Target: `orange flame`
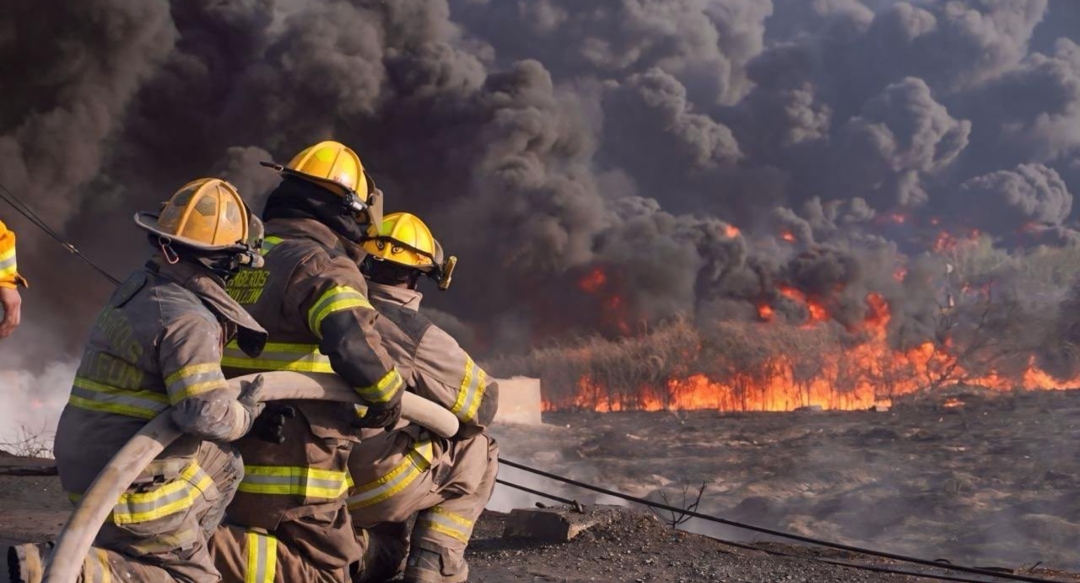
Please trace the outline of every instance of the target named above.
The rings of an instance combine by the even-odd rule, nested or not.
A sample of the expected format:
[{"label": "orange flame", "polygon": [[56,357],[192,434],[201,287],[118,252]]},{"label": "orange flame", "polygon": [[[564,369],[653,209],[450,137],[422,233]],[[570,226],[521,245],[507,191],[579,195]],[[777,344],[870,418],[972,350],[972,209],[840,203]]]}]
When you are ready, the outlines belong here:
[{"label": "orange flame", "polygon": [[758,315],[761,320],[765,322],[771,322],[775,316],[775,312],[773,308],[768,304],[762,303],[757,306]]},{"label": "orange flame", "polygon": [[601,314],[605,323],[618,329],[624,335],[630,334],[631,329],[627,321],[629,310],[624,298],[610,289],[615,286],[609,285],[608,276],[601,267],[595,267],[577,283],[579,288],[589,294],[597,296],[600,300]]},{"label": "orange flame", "polygon": [[780,235],[781,239],[787,242],[792,243],[796,242],[796,238],[794,234],[790,231],[784,230]]},{"label": "orange flame", "polygon": [[728,224],[724,226],[725,235],[729,238],[734,238],[740,235],[740,230],[733,225]]},{"label": "orange flame", "polygon": [[824,305],[818,300],[793,287],[781,285],[776,288],[780,294],[805,307],[809,315],[808,321],[803,326],[811,326],[817,323],[828,321],[830,317]]},{"label": "orange flame", "polygon": [[[820,353],[774,355],[721,378],[713,378],[706,374],[689,372],[669,378],[654,386],[645,386],[626,392],[627,387],[608,387],[586,376],[578,379],[575,396],[557,402],[544,401],[545,411],[569,407],[594,409],[601,412],[635,410],[789,411],[806,406],[850,410],[891,406],[893,398],[932,388],[939,389],[960,384],[978,386],[997,391],[1026,390],[1052,390],[1075,383],[1080,379],[1062,382],[1037,367],[1032,355],[1023,374],[1007,375],[992,369],[977,372],[967,371],[955,355],[951,338],[937,344],[928,341],[905,351],[892,348],[888,340],[888,327],[892,317],[888,300],[873,292],[865,297],[866,314],[857,332],[865,339],[854,346],[838,346]],[[786,326],[773,322],[772,307],[762,304],[757,307],[762,326]],[[801,298],[799,291],[784,287],[780,292],[790,298]],[[791,334],[811,333],[804,326],[792,328]],[[962,406],[946,401],[944,407]],[[819,312],[811,311],[812,321]]]},{"label": "orange flame", "polygon": [[584,291],[588,293],[595,293],[605,284],[607,280],[606,276],[600,267],[595,268],[579,281],[579,287]]}]

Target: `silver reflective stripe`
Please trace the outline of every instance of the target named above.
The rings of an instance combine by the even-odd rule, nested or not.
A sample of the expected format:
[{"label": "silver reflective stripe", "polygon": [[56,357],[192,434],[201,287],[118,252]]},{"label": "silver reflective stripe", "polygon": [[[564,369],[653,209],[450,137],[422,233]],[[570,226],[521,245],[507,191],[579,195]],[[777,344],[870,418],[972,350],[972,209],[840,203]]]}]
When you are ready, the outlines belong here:
[{"label": "silver reflective stripe", "polygon": [[437,523],[445,527],[458,532],[467,537],[471,534],[471,529],[468,528],[451,519],[440,514],[428,512],[423,515],[422,519]]},{"label": "silver reflective stripe", "polygon": [[[400,374],[395,367],[390,370],[379,382],[372,386],[355,389],[358,394],[366,400],[370,402],[379,403],[389,402],[399,389],[404,385],[404,381]],[[379,385],[386,383],[386,386],[380,389]]]},{"label": "silver reflective stripe", "polygon": [[429,467],[434,454],[433,447],[430,440],[415,442],[412,449],[397,466],[385,475],[374,481],[360,486],[355,494],[347,499],[347,506],[351,509],[369,506],[390,498],[396,495],[407,487]]},{"label": "silver reflective stripe", "polygon": [[244,583],[273,583],[276,574],[277,552],[277,539],[271,535],[266,535],[252,531],[247,532],[247,561],[244,578]]},{"label": "silver reflective stripe", "polygon": [[478,390],[483,376],[483,371],[474,365],[473,368],[473,374],[470,383],[467,388],[465,403],[462,414],[470,417],[472,416],[467,413],[473,410],[473,406],[476,399]]},{"label": "silver reflective stripe", "polygon": [[15,268],[17,264],[16,257],[13,253],[10,258],[0,260],[0,272]]},{"label": "silver reflective stripe", "polygon": [[240,349],[235,342],[230,342],[225,348],[221,365],[225,367],[262,371],[283,370],[301,372],[334,373],[329,358],[320,352],[318,346],[313,344],[287,343],[268,343],[258,357],[254,358],[250,357]]},{"label": "silver reflective stripe", "polygon": [[420,514],[417,523],[418,527],[426,527],[461,541],[467,543],[471,535],[473,521],[437,506]]},{"label": "silver reflective stripe", "polygon": [[267,571],[266,559],[268,552],[268,539],[264,536],[257,536],[256,543],[256,567],[255,580],[261,582],[266,580],[266,569]]},{"label": "silver reflective stripe", "polygon": [[170,402],[174,404],[182,400],[208,391],[226,387],[227,383],[218,363],[184,367],[166,379]]},{"label": "silver reflective stripe", "polygon": [[74,406],[85,409],[143,418],[151,418],[168,408],[168,396],[148,391],[130,391],[107,386],[76,376],[72,389],[69,401]]},{"label": "silver reflective stripe", "polygon": [[486,379],[486,374],[470,357],[466,356],[465,373],[457,396],[451,410],[461,421],[470,422],[475,416],[484,392]]},{"label": "silver reflective stripe", "polygon": [[302,494],[315,489],[340,490],[344,484],[344,479],[337,480],[333,479],[319,479],[307,476],[286,476],[256,475],[254,476],[245,476],[243,482],[248,485],[273,485],[289,487],[291,493]]}]

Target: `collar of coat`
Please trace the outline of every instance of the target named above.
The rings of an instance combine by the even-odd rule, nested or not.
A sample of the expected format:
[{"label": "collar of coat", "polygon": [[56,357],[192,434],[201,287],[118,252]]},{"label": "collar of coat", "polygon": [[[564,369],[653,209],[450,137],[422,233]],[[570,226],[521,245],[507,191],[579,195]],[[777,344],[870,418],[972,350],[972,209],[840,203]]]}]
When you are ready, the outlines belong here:
[{"label": "collar of coat", "polygon": [[234,328],[239,347],[250,356],[258,356],[265,346],[269,334],[249,313],[227,294],[223,280],[204,267],[188,261],[180,261],[172,265],[157,255],[148,263],[148,268],[165,278],[174,282],[195,294],[212,313],[223,323],[232,324],[225,329]]},{"label": "collar of coat", "polygon": [[328,226],[317,220],[306,218],[275,218],[268,221],[265,226],[267,236],[276,236],[288,239],[307,239],[315,242],[329,249],[333,249],[345,254],[358,264],[366,255],[363,247],[345,239]]},{"label": "collar of coat", "polygon": [[419,291],[410,289],[376,283],[368,280],[368,291],[371,299],[383,301],[392,304],[401,306],[414,311],[418,311],[423,294]]}]

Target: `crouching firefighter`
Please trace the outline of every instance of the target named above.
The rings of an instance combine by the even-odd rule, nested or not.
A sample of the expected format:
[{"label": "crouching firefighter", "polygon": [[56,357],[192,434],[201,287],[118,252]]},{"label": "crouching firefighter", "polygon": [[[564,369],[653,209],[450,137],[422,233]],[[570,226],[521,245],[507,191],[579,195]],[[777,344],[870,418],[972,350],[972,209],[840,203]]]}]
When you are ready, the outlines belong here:
[{"label": "crouching firefighter", "polygon": [[[497,443],[484,431],[492,421],[498,406],[498,386],[449,335],[418,311],[422,295],[417,289],[421,276],[430,276],[442,290],[448,289],[456,257],[444,260],[441,248],[425,224],[412,214],[399,213],[388,215],[379,228],[372,228],[364,246],[368,253],[360,269],[369,281],[370,299],[382,316],[376,323],[386,349],[399,365],[412,392],[444,406],[459,418],[461,430],[453,439],[444,440],[415,425],[400,421],[391,432],[363,431],[361,442],[350,455],[349,468],[355,485],[347,501],[359,541],[365,550],[362,564],[354,579],[355,583],[382,581],[394,577],[404,567],[405,583],[458,583],[468,579],[468,568],[463,555],[477,519],[491,496],[497,472]],[[408,532],[408,519],[418,513],[411,537]]]},{"label": "crouching firefighter", "polygon": [[348,456],[358,438],[358,428],[392,426],[398,421],[404,382],[382,345],[373,325],[377,315],[367,297],[367,286],[356,265],[364,253],[360,245],[369,220],[379,220],[378,193],[355,152],[340,143],[327,141],[303,150],[284,167],[276,166],[283,180],[269,195],[264,212],[267,231],[264,268],[239,274],[228,291],[268,328],[269,341],[259,358],[250,358],[236,344],[227,345],[223,362],[228,377],[262,371],[296,371],[341,376],[369,406],[309,401],[281,401],[269,404],[251,434],[238,442],[246,473],[225,519],[228,524],[215,534],[211,550],[226,582],[349,581],[349,569],[361,556],[345,504]]},{"label": "crouching firefighter", "polygon": [[[61,485],[73,500],[78,500],[118,450],[151,419],[171,406],[171,418],[184,435],[161,453],[118,500],[83,563],[80,581],[98,583],[108,581],[172,581],[212,583],[220,579],[206,545],[242,477],[243,467],[236,449],[226,443],[245,435],[261,408],[256,394],[262,381],[246,385],[238,400],[229,396],[220,364],[224,344],[231,339],[248,354],[258,355],[266,340],[266,331],[224,292],[225,281],[242,266],[260,265],[261,222],[250,215],[235,188],[223,180],[203,178],[184,185],[163,207],[160,215],[137,213],[135,223],[147,232],[155,253],[145,266],[128,277],[111,297],[94,324],[56,433],[55,454]],[[10,551],[12,579],[17,582],[40,582],[43,558],[41,548],[25,544]]]}]

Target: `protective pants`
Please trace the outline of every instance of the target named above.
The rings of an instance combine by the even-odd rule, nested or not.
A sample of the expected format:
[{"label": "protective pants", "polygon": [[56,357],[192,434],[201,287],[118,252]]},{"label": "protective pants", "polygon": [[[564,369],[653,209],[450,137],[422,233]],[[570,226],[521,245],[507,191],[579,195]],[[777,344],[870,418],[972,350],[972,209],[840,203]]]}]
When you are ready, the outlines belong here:
[{"label": "protective pants", "polygon": [[256,529],[250,529],[229,525],[222,525],[213,536],[210,545],[215,564],[221,573],[223,583],[288,583],[295,582],[328,583],[346,583],[350,580],[346,567],[333,570],[325,569],[307,560],[306,556],[275,536]]},{"label": "protective pants", "polygon": [[[103,525],[88,556],[84,561],[82,572],[78,580],[82,583],[177,581],[187,583],[216,583],[220,579],[208,550],[208,541],[220,523],[225,511],[243,475],[243,466],[238,453],[231,446],[203,441],[196,454],[193,463],[186,466],[177,478],[145,491],[126,494],[125,514],[114,511],[112,518]],[[187,507],[185,511],[153,517],[170,506]]]},{"label": "protective pants", "polygon": [[[362,455],[350,459],[350,469],[357,484],[350,498],[350,510],[359,542],[365,549],[363,564],[353,579],[354,583],[369,583],[390,579],[401,570],[403,561],[407,556],[404,581],[423,583],[458,583],[468,580],[468,566],[463,556],[475,523],[489,500],[494,488],[498,465],[498,446],[492,437],[482,434],[471,438],[450,441],[434,440],[438,446],[428,468],[399,466],[385,476],[364,482],[364,467],[354,467],[353,461],[362,462]],[[420,471],[405,487],[389,496],[370,496],[382,488],[408,478],[411,471]],[[408,530],[408,522],[413,513],[418,513],[411,534]],[[395,441],[395,432],[374,438]],[[367,440],[358,447],[378,446]],[[397,443],[415,446],[397,438]],[[406,454],[404,464],[411,460]]]}]

